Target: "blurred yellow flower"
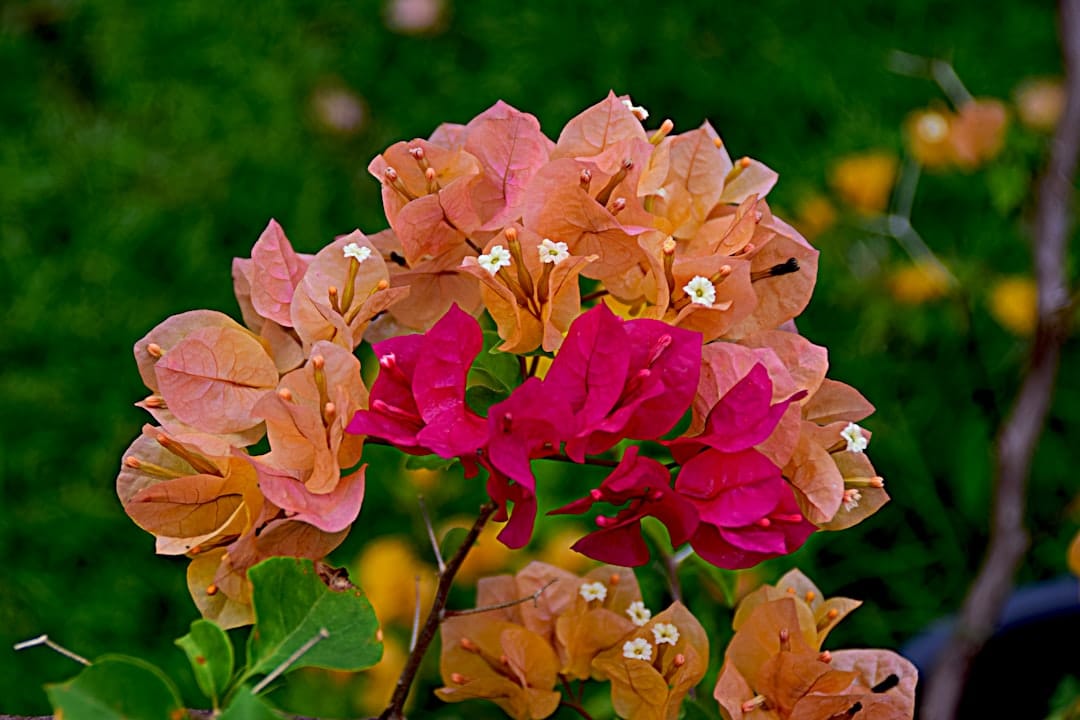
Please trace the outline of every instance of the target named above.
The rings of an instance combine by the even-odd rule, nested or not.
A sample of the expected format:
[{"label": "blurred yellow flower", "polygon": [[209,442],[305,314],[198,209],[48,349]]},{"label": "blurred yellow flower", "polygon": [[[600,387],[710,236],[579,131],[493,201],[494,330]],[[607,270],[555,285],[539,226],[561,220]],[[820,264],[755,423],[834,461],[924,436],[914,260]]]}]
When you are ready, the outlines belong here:
[{"label": "blurred yellow flower", "polygon": [[823,195],[815,193],[804,197],[796,204],[794,223],[795,227],[810,241],[835,224],[837,217],[836,209],[830,200]]},{"label": "blurred yellow flower", "polygon": [[1035,78],[1022,82],[1013,93],[1020,122],[1027,127],[1042,132],[1053,132],[1064,108],[1065,95],[1061,80],[1046,78]]},{"label": "blurred yellow flower", "polygon": [[911,112],[904,122],[904,135],[910,154],[924,167],[932,169],[955,167],[974,169],[984,164],[998,155],[1003,147],[1008,123],[1008,114],[1004,104],[993,98],[972,99],[954,112],[941,109],[924,109]]},{"label": "blurred yellow flower", "polygon": [[998,281],[991,289],[989,299],[989,311],[993,318],[1006,329],[1020,336],[1026,336],[1033,333],[1037,322],[1037,288],[1032,278],[1024,276],[1011,276]]},{"label": "blurred yellow flower", "polygon": [[937,110],[919,110],[909,114],[904,124],[905,139],[912,156],[923,166],[929,168],[943,168],[952,163],[953,153],[949,137],[950,125],[953,117],[952,113],[941,112]]},{"label": "blurred yellow flower", "polygon": [[575,574],[582,574],[598,564],[595,561],[571,549],[572,545],[587,533],[583,528],[568,526],[553,532],[546,538],[542,547],[535,555],[535,559]]},{"label": "blurred yellow flower", "polygon": [[949,290],[950,280],[947,274],[937,266],[927,262],[916,262],[904,266],[891,272],[887,280],[887,286],[894,299],[901,303],[912,305],[922,304],[945,296]]},{"label": "blurred yellow flower", "polygon": [[[498,573],[509,569],[514,553],[496,538],[506,523],[487,523],[476,542],[468,554],[457,575],[458,581],[464,585],[473,584],[481,577]],[[454,526],[468,528],[473,521],[468,518],[461,518],[447,522],[443,530],[443,534]]]},{"label": "blurred yellow flower", "polygon": [[842,199],[858,211],[867,214],[874,214],[882,212],[888,207],[889,199],[897,173],[898,161],[895,155],[881,150],[846,156],[835,163],[831,169],[829,178],[831,186]]},{"label": "blurred yellow flower", "polygon": [[381,624],[398,624],[404,627],[411,627],[415,610],[416,590],[416,577],[420,578],[421,614],[425,614],[430,606],[435,586],[435,569],[417,558],[411,540],[402,536],[384,536],[372,540],[367,543],[356,561],[357,571],[354,576],[371,603]]},{"label": "blurred yellow flower", "polygon": [[404,645],[394,637],[388,635],[384,640],[384,652],[380,662],[362,673],[363,682],[353,697],[356,711],[366,716],[377,716],[388,705],[399,677],[406,663],[408,654]]}]

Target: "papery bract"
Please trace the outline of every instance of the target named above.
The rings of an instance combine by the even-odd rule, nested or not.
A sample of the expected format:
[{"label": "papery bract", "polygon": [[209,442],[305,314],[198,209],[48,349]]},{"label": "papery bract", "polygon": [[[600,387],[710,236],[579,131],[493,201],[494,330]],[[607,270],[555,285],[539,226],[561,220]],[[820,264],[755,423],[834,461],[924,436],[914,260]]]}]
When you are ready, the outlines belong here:
[{"label": "papery bract", "polygon": [[[619,716],[631,720],[675,720],[687,693],[704,677],[709,657],[709,641],[704,629],[694,616],[680,603],[676,602],[626,638],[627,642],[601,653],[593,662],[593,668],[611,681],[612,705]],[[626,646],[635,641],[648,643],[650,659],[627,657]],[[660,641],[665,629],[669,634],[664,643]]]},{"label": "papery bract", "polygon": [[580,463],[587,454],[603,452],[625,438],[656,439],[671,429],[690,406],[700,370],[700,335],[651,320],[621,321],[602,303],[580,316],[572,325],[544,380],[545,386],[552,387],[552,393],[567,399],[574,411],[573,434],[567,438],[567,454]]},{"label": "papery bract", "polygon": [[424,454],[433,452],[443,457],[472,457],[487,441],[486,423],[465,405],[466,378],[470,365],[482,347],[482,334],[476,320],[455,306],[425,334],[400,336],[377,343],[373,349],[380,362],[380,372],[371,389],[370,409],[357,411],[348,427],[348,432],[382,438],[408,452]]}]

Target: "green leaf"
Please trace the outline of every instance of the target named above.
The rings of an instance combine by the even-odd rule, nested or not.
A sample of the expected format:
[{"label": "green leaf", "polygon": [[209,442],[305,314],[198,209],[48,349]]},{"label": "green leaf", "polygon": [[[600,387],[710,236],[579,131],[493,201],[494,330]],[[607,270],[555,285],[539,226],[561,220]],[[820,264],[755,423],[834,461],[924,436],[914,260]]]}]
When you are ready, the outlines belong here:
[{"label": "green leaf", "polygon": [[459,527],[455,527],[448,530],[444,535],[440,545],[440,551],[444,559],[448,559],[455,555],[467,536],[469,531],[465,528]]},{"label": "green leaf", "polygon": [[244,686],[239,688],[218,720],[281,720],[281,715],[265,700],[252,694],[250,687]]},{"label": "green leaf", "polygon": [[682,720],[715,720],[716,713],[707,709],[703,703],[696,699],[687,698],[683,703],[681,716]]},{"label": "green leaf", "polygon": [[249,574],[253,585],[252,600],[256,620],[248,642],[248,676],[272,671],[325,628],[328,635],[291,664],[289,671],[306,666],[342,670],[360,670],[372,666],[382,658],[383,645],[376,637],[378,621],[369,602],[361,590],[355,589],[340,592],[331,590],[319,579],[311,560],[283,557],[268,559],[251,568]]},{"label": "green leaf", "polygon": [[198,686],[211,701],[214,708],[218,707],[219,699],[223,697],[229,686],[234,664],[234,653],[232,645],[226,633],[214,622],[200,618],[192,623],[190,633],[176,640],[176,644],[185,652],[191,664]]},{"label": "green leaf", "polygon": [[488,330],[483,332],[484,349],[488,351],[479,353],[469,371],[467,387],[481,386],[487,387],[496,392],[508,394],[521,383],[520,367],[517,355],[498,350],[502,340],[496,332]]},{"label": "green leaf", "polygon": [[445,470],[450,468],[459,462],[459,458],[443,458],[437,455],[408,455],[405,461],[404,465],[406,469],[414,470],[418,469],[437,470]]},{"label": "green leaf", "polygon": [[482,385],[471,387],[466,390],[466,402],[470,409],[482,416],[487,416],[491,406],[506,399],[509,395],[505,393],[498,392]]},{"label": "green leaf", "polygon": [[1007,216],[1020,205],[1028,194],[1031,183],[1031,178],[1028,171],[1023,165],[1015,164],[997,164],[990,167],[987,172],[986,180],[992,203],[999,214]]},{"label": "green leaf", "polygon": [[182,717],[185,712],[177,691],[170,679],[157,667],[140,659],[117,655],[105,655],[67,682],[47,685],[45,689],[55,711],[63,714],[65,720],[159,720],[172,717]]},{"label": "green leaf", "polygon": [[734,607],[737,572],[716,567],[695,553],[689,556],[686,562],[704,578],[722,593],[726,607]]}]

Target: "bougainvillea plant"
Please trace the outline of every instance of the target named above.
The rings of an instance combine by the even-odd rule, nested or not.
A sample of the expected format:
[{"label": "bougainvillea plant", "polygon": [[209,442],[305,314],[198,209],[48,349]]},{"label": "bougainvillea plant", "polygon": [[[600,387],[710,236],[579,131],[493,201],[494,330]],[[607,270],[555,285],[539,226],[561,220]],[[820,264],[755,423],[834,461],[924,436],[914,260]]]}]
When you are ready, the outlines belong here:
[{"label": "bougainvillea plant", "polygon": [[[270,221],[247,257],[234,260],[233,277],[243,323],[209,309],[183,313],[162,322],[134,345],[139,372],[151,393],[138,404],[154,417],[124,454],[116,490],[130,518],[156,537],[157,553],[188,557],[188,587],[203,617],[224,629],[256,622],[246,673],[201,685],[213,701],[255,703],[266,681],[249,688],[247,680],[272,673],[274,663],[259,653],[275,600],[259,583],[267,557],[310,558],[302,574],[322,577],[332,593],[361,594],[320,561],[342,541],[363,508],[367,443],[459,462],[484,505],[465,543],[440,571],[436,598],[384,717],[399,717],[421,659],[441,626],[441,700],[490,700],[513,718],[545,718],[564,705],[588,717],[570,681],[608,682],[613,710],[619,717],[673,719],[710,664],[709,640],[694,614],[714,611],[674,601],[654,614],[645,605],[632,570],[651,558],[642,521],[664,525],[677,560],[695,556],[718,568],[741,569],[795,551],[817,530],[842,530],[870,516],[889,499],[865,453],[871,434],[857,424],[874,410],[858,391],[827,376],[827,351],[799,334],[794,323],[814,289],[818,252],[767,205],[778,174],[750,157],[733,158],[710,123],[676,135],[669,119],[648,132],[646,110],[613,93],[569,121],[553,142],[532,116],[500,102],[463,125],[441,124],[429,138],[396,143],[371,161],[390,229],[341,235],[313,256],[297,253],[276,221]],[[745,598],[734,617],[735,637],[724,653],[713,711],[728,719],[911,717],[916,670],[893,652],[822,650],[827,631],[858,602],[823,598],[811,582],[796,571]],[[444,605],[454,573],[487,520],[506,521],[498,539],[511,549],[526,546],[538,522],[538,499],[551,490],[538,482],[533,466],[546,458],[607,468],[607,476],[552,513],[587,515],[595,527],[572,548],[604,564],[583,577],[544,563],[480,581],[476,610],[451,612]],[[303,622],[311,641],[292,648],[310,663],[333,628]],[[364,384],[356,349],[369,342],[379,365],[370,388]],[[375,656],[324,666],[357,667],[375,663]],[[206,643],[221,645],[219,637],[199,624]]]}]

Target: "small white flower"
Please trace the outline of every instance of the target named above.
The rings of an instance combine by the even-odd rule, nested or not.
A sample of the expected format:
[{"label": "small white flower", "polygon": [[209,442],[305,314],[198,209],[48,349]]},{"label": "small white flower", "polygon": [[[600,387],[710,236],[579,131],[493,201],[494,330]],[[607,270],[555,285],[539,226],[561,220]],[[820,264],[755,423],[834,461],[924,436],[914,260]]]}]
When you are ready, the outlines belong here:
[{"label": "small white flower", "polygon": [[511,257],[509,251],[501,245],[496,245],[491,248],[489,253],[480,255],[477,263],[493,275],[497,273],[501,267],[505,267],[511,265]]},{"label": "small white flower", "polygon": [[343,249],[344,257],[349,258],[355,258],[358,262],[362,263],[370,257],[372,253],[371,249],[365,246],[361,246],[354,242],[346,245]]},{"label": "small white flower", "polygon": [[558,264],[569,257],[568,247],[565,242],[555,242],[545,237],[538,248],[539,255],[542,263],[547,263]]},{"label": "small white flower", "polygon": [[680,634],[676,626],[670,623],[658,623],[651,628],[657,645],[664,644],[669,644],[674,646],[679,640]]},{"label": "small white flower", "polygon": [[579,590],[580,595],[587,601],[591,601],[595,600],[602,601],[606,598],[607,592],[606,586],[600,582],[584,583]]},{"label": "small white flower", "polygon": [[623,657],[630,659],[636,659],[646,661],[651,661],[652,657],[652,646],[645,638],[636,638],[635,639],[625,642],[623,646]]},{"label": "small white flower", "polygon": [[858,506],[861,499],[861,492],[857,489],[846,489],[843,493],[843,509],[850,512]]},{"label": "small white flower", "polygon": [[628,99],[623,99],[622,102],[634,115],[639,121],[644,121],[648,119],[649,115],[648,111],[642,107],[633,105],[632,101]]},{"label": "small white flower", "polygon": [[639,626],[643,626],[648,623],[651,618],[651,611],[646,607],[642,601],[635,601],[630,604],[626,611],[627,614],[635,625]]},{"label": "small white flower", "polygon": [[847,426],[841,431],[841,436],[847,443],[847,451],[857,453],[861,453],[868,447],[868,440],[860,426],[854,423],[849,422]]},{"label": "small white flower", "polygon": [[716,296],[716,291],[715,287],[708,278],[699,275],[691,279],[683,289],[689,297],[692,303],[710,306],[715,302]]}]

